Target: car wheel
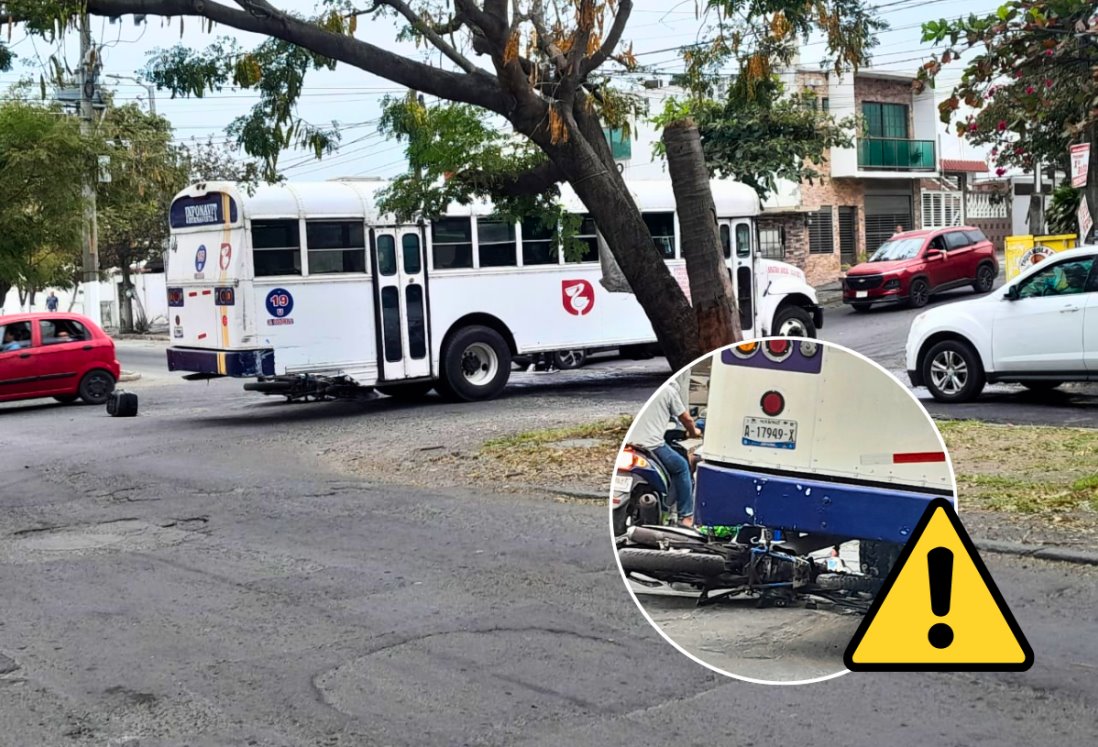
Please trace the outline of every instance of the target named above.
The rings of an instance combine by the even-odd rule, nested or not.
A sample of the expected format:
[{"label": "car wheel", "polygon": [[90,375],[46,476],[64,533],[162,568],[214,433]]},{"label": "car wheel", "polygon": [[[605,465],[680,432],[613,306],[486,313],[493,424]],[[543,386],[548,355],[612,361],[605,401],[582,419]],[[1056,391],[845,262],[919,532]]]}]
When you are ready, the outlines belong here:
[{"label": "car wheel", "polygon": [[927,353],[922,362],[922,378],[929,391],[936,400],[949,403],[971,401],[979,395],[985,385],[985,376],[979,356],[968,344],[957,340],[946,340],[936,344]]},{"label": "car wheel", "polygon": [[855,312],[866,312],[871,308],[872,304],[868,303],[853,303],[852,306]]},{"label": "car wheel", "polygon": [[816,329],[810,313],[801,307],[791,305],[780,309],[776,314],[773,325],[773,332],[774,336],[816,338]]},{"label": "car wheel", "polygon": [[929,283],[924,279],[920,278],[915,280],[911,283],[909,295],[909,305],[913,308],[920,308],[924,306],[928,303],[930,294],[929,291]]},{"label": "car wheel", "polygon": [[996,277],[995,269],[989,264],[983,264],[978,269],[976,280],[973,285],[974,290],[978,293],[983,294],[991,291]]},{"label": "car wheel", "polygon": [[95,369],[84,375],[79,385],[79,396],[85,403],[96,405],[104,404],[115,387],[115,379],[109,372],[99,369]]},{"label": "car wheel", "polygon": [[581,367],[586,364],[587,354],[585,350],[565,350],[563,351],[558,351],[553,354],[556,367],[563,370],[574,369]]},{"label": "car wheel", "polygon": [[1062,385],[1065,382],[1055,381],[1025,381],[1021,384],[1026,388],[1036,392],[1044,392],[1053,390]]},{"label": "car wheel", "polygon": [[471,401],[488,399],[497,395],[506,384],[509,378],[511,365],[511,354],[507,344],[499,333],[488,327],[476,325],[460,329],[447,343],[442,354],[442,371],[437,387],[440,393],[452,400]]},{"label": "car wheel", "polygon": [[58,395],[54,396],[55,400],[63,404],[69,404],[75,402],[79,397],[79,395],[70,394],[68,395]]}]

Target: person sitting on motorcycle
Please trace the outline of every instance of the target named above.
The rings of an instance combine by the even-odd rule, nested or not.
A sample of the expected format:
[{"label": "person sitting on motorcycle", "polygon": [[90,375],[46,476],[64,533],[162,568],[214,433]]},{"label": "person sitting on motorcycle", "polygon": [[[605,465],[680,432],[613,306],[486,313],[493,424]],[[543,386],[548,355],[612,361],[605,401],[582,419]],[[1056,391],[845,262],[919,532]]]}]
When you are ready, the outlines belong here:
[{"label": "person sitting on motorcycle", "polygon": [[680,523],[688,527],[693,525],[693,500],[691,471],[689,462],[666,443],[665,436],[669,420],[676,419],[681,422],[689,437],[700,438],[701,434],[675,386],[665,385],[638,417],[633,426],[630,444],[652,452],[668,471],[670,479],[668,503],[677,506]]}]

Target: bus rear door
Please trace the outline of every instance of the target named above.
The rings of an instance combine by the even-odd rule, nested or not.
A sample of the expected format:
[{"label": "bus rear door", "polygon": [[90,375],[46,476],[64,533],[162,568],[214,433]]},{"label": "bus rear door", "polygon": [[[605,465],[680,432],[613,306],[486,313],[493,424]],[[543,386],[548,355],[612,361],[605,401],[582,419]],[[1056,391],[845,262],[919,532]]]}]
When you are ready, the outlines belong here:
[{"label": "bus rear door", "polygon": [[752,337],[756,328],[755,319],[756,313],[754,291],[754,282],[753,253],[752,248],[754,232],[751,219],[719,219],[719,228],[721,241],[729,266],[739,308],[740,320],[745,339]]},{"label": "bus rear door", "polygon": [[376,317],[378,321],[378,355],[380,378],[387,381],[430,377],[431,373],[430,344],[427,321],[428,309],[425,264],[425,244],[421,230],[414,226],[377,227],[374,232],[374,280]]}]

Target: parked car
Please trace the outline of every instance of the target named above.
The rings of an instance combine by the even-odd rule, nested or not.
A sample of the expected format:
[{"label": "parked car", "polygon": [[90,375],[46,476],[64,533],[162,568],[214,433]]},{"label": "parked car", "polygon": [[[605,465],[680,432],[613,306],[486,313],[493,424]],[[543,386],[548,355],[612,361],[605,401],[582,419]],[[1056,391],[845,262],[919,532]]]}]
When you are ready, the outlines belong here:
[{"label": "parked car", "polygon": [[979,229],[971,227],[952,228],[911,231],[897,234],[880,246],[867,262],[860,263],[848,270],[843,281],[843,302],[852,306],[857,311],[867,311],[873,304],[890,303],[906,303],[913,307],[924,307],[932,294],[971,284],[977,293],[986,293],[990,291],[998,275],[999,268],[993,245]]},{"label": "parked car", "polygon": [[7,401],[51,397],[63,403],[70,403],[79,398],[91,404],[102,404],[108,399],[120,374],[120,365],[116,358],[114,342],[91,320],[81,315],[48,312],[0,316],[0,401]]},{"label": "parked car", "polygon": [[979,299],[954,303],[924,312],[913,319],[906,345],[906,366],[912,386],[926,386],[936,400],[947,402],[966,402],[978,396],[986,382],[1015,382],[1036,390],[1052,389],[1067,381],[1098,381],[1098,246],[1088,246],[1059,253],[1031,267],[994,294]]}]

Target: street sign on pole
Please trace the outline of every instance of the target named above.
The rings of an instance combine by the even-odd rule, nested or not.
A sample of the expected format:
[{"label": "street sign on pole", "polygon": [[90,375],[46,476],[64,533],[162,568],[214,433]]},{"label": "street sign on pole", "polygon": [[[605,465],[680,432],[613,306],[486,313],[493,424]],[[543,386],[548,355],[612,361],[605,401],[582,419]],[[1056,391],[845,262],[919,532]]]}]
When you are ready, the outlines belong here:
[{"label": "street sign on pole", "polygon": [[1072,181],[1072,186],[1076,188],[1085,187],[1087,183],[1090,152],[1090,144],[1077,144],[1070,147],[1070,154]]},{"label": "street sign on pole", "polygon": [[1082,245],[1088,240],[1093,224],[1089,207],[1087,201],[1085,194],[1080,201],[1079,207],[1077,213],[1077,217],[1079,225],[1079,244]]}]

